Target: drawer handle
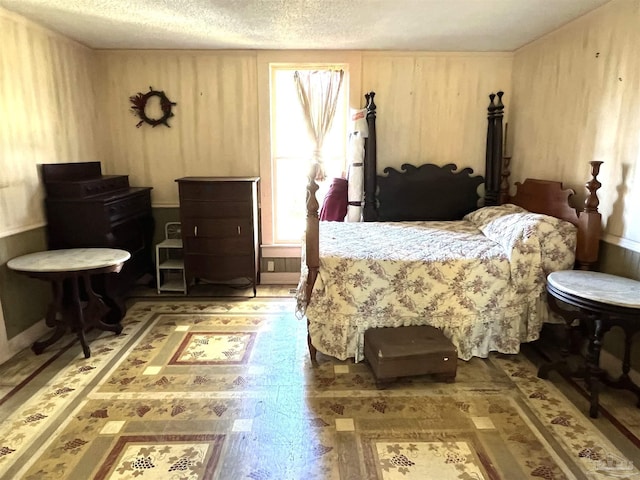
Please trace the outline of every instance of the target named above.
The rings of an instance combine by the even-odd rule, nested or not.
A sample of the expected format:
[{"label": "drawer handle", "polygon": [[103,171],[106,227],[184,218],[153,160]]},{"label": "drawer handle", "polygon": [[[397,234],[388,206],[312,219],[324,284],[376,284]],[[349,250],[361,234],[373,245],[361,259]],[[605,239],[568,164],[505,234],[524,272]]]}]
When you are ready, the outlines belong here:
[{"label": "drawer handle", "polygon": [[239,236],[241,233],[241,228],[238,224],[237,228],[237,232]]},{"label": "drawer handle", "polygon": [[198,229],[197,225],[195,226],[194,227],[194,236],[197,236],[198,235],[197,231],[198,233]]}]

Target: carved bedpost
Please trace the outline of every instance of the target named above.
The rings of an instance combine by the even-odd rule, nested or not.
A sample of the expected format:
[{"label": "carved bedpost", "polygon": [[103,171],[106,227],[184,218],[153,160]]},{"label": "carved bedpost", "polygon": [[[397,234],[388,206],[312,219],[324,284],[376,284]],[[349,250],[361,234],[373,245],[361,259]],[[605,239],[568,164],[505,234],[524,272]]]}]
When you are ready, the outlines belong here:
[{"label": "carved bedpost", "polygon": [[377,187],[377,161],[376,128],[375,124],[376,118],[376,106],[374,102],[375,92],[371,92],[365,95],[367,103],[366,107],[367,111],[366,117],[368,126],[368,136],[365,140],[364,179],[364,196],[363,221],[377,221],[376,193]]},{"label": "carved bedpost", "polygon": [[[316,193],[319,188],[315,180],[316,172],[316,166],[312,166],[309,173],[307,186],[306,205],[307,211],[306,222],[305,245],[306,264],[308,271],[306,283],[305,298],[307,303],[310,301],[313,287],[317,277],[319,268],[319,213],[318,215],[319,204],[316,197]],[[312,363],[316,363],[316,357],[317,349],[312,345],[309,333],[307,339],[309,352]]]},{"label": "carved bedpost", "polygon": [[503,150],[503,162],[501,168],[501,178],[500,189],[499,204],[501,205],[509,202],[510,194],[510,187],[509,183],[510,171],[510,166],[511,156],[506,155],[507,151],[508,129],[508,123],[506,123],[504,127]]},{"label": "carved bedpost", "polygon": [[601,183],[597,179],[602,161],[590,161],[592,178],[585,185],[589,193],[585,203],[584,209],[579,213],[578,233],[576,253],[576,268],[584,270],[589,270],[594,267],[598,259],[600,237],[601,233],[601,215],[598,210],[599,200],[597,194],[597,190],[601,187]]},{"label": "carved bedpost", "polygon": [[509,203],[510,193],[509,183],[510,171],[510,166],[511,156],[505,156],[503,166],[502,164],[501,180],[500,197],[499,201],[500,205],[507,203]]},{"label": "carved bedpost", "polygon": [[[487,148],[486,155],[485,182],[485,206],[498,205],[500,196],[501,184],[502,156],[502,124],[504,105],[502,101],[503,92],[499,91],[496,95],[490,94],[490,103],[488,110]],[[497,103],[493,103],[497,95]]]}]

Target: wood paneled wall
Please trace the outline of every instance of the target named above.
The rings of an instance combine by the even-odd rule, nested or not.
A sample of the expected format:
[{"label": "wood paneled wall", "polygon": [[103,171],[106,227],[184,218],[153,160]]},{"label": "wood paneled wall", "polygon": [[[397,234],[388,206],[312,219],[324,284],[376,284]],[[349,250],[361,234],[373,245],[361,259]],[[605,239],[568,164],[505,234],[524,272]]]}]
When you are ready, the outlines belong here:
[{"label": "wood paneled wall", "polygon": [[[350,63],[350,97],[354,108],[363,106],[363,93],[375,89],[379,108],[379,166],[399,166],[405,162],[419,163],[429,161],[443,164],[453,162],[483,171],[488,93],[502,89],[507,93],[504,100],[509,101],[511,54],[428,54],[412,52],[312,52],[295,56],[297,52],[155,51],[98,51],[98,93],[97,98],[101,135],[101,156],[110,173],[128,173],[133,184],[153,186],[153,202],[155,206],[177,206],[177,188],[173,179],[187,175],[261,175],[259,155],[269,155],[269,147],[259,143],[270,135],[268,122],[258,122],[258,105],[268,110],[268,88],[258,82],[268,82],[269,78],[258,71],[270,62],[307,62],[319,60]],[[147,92],[150,86],[163,91],[177,104],[174,108],[175,116],[169,120],[170,128],[161,125],[153,128],[145,124],[136,129],[137,118],[131,113],[129,97],[139,92]]]},{"label": "wood paneled wall", "polygon": [[363,84],[365,91],[375,90],[379,114],[377,124],[379,174],[385,166],[399,167],[404,163],[420,164],[429,162],[441,165],[454,162],[461,167],[471,166],[477,174],[484,174],[486,140],[488,95],[499,90],[505,91],[506,112],[508,113],[512,96],[511,79],[512,55],[498,53],[488,54],[476,53],[472,54],[408,52],[382,52],[378,53],[363,53]]},{"label": "wood paneled wall", "polygon": [[622,245],[640,251],[640,54],[640,0],[615,0],[516,52],[513,71],[514,94],[510,112],[510,126],[513,160],[513,176],[517,179],[533,176],[562,179],[584,197],[584,183],[588,178],[588,162],[593,160],[604,161],[600,178],[603,186],[600,192],[601,205],[608,241],[622,240]]},{"label": "wood paneled wall", "polygon": [[[110,173],[129,174],[132,186],[153,186],[152,199],[155,206],[178,205],[176,178],[187,176],[259,176],[256,58],[255,52],[98,51],[99,91],[96,100],[100,114],[101,146],[101,157]],[[164,91],[170,100],[178,104],[172,108],[175,115],[168,122],[171,128],[161,125],[154,128],[145,123],[136,129],[139,119],[133,115],[129,96],[149,91],[149,87]]]},{"label": "wood paneled wall", "polygon": [[96,114],[94,80],[94,52],[70,40],[55,34],[5,10],[0,9],[0,109],[0,209],[0,237],[40,226],[44,223],[42,204],[43,199],[37,164],[47,163],[98,160],[96,141],[98,133],[95,128]]}]

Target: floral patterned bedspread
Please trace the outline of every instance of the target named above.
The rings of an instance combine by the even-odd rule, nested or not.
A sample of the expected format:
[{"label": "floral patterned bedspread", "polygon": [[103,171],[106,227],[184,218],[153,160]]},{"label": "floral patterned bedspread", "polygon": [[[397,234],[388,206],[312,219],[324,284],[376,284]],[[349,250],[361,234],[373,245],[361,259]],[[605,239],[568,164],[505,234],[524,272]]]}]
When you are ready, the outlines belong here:
[{"label": "floral patterned bedspread", "polygon": [[[544,298],[546,275],[552,271],[573,268],[577,229],[571,224],[555,218],[531,213],[513,205],[497,207],[486,207],[467,215],[463,221],[450,222],[320,223],[320,269],[309,303],[299,296],[299,311],[309,318],[309,332],[313,345],[321,352],[343,360],[353,356],[357,362],[363,357],[363,332],[369,328],[417,325],[430,325],[442,330],[458,349],[459,358],[467,360],[473,356],[486,357],[490,351],[517,353],[521,343],[537,339],[547,312]],[[304,290],[304,275],[298,290],[300,296]]]}]

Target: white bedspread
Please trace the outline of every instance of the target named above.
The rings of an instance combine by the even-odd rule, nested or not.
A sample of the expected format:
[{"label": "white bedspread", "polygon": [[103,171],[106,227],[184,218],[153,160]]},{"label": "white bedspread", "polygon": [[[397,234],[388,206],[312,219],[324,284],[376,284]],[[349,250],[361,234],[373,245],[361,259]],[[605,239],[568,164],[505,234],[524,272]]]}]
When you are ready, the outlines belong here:
[{"label": "white bedspread", "polygon": [[312,343],[321,352],[342,359],[353,357],[358,361],[362,357],[364,331],[369,328],[415,325],[431,325],[442,330],[458,348],[459,357],[466,360],[473,356],[486,357],[490,351],[518,353],[520,343],[537,339],[545,317],[544,294],[546,275],[551,271],[572,268],[574,260],[576,229],[569,223],[548,216],[531,214],[513,205],[481,209],[456,222],[343,223],[320,222],[320,270],[306,311]]}]

